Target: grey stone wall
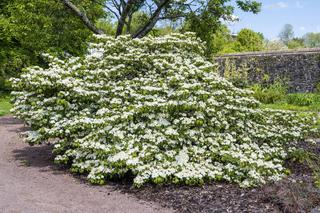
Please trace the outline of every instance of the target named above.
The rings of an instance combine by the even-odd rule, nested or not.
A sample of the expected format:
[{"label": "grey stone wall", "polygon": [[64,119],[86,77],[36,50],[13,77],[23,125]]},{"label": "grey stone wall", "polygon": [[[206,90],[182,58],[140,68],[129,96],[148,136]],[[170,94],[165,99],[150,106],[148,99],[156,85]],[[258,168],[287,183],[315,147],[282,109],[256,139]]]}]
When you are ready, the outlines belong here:
[{"label": "grey stone wall", "polygon": [[320,49],[305,49],[297,51],[264,52],[255,53],[229,54],[215,58],[215,60],[218,64],[220,73],[225,76],[230,76],[230,73],[237,72],[241,75],[247,75],[247,79],[250,84],[255,83],[269,84],[274,82],[276,80],[282,80],[287,84],[290,92],[311,92],[315,90],[317,84],[320,83]]}]

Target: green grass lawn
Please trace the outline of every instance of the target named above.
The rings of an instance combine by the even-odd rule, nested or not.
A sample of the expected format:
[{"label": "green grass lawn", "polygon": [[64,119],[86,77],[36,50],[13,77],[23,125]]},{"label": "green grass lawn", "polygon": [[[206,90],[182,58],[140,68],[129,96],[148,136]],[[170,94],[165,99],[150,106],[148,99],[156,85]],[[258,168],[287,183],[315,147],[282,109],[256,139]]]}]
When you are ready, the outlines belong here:
[{"label": "green grass lawn", "polygon": [[267,93],[261,92],[255,94],[256,98],[262,102],[263,103],[262,108],[267,108],[285,110],[289,110],[303,112],[315,112],[319,113],[320,111],[320,94],[312,93],[298,93],[284,94],[280,97],[276,98],[273,97],[277,97],[272,93]]},{"label": "green grass lawn", "polygon": [[6,95],[1,95],[0,93],[0,116],[2,116],[10,113],[10,110],[12,106],[10,102],[10,97]]}]

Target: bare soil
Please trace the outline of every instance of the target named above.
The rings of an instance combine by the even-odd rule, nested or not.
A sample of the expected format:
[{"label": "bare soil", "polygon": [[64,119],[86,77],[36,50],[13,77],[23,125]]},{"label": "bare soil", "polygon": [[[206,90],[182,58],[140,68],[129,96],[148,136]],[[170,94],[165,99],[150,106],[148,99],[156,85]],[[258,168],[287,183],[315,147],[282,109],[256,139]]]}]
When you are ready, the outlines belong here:
[{"label": "bare soil", "polygon": [[[54,165],[50,146],[30,146],[22,142],[18,135],[24,128],[20,121],[15,119],[10,116],[0,117],[0,212],[134,212],[180,212],[185,213],[208,212],[253,213],[298,213],[303,212],[320,213],[320,189],[315,187],[311,171],[304,165],[290,162],[286,165],[291,169],[292,175],[277,183],[272,183],[255,189],[241,189],[237,185],[225,183],[209,183],[203,186],[156,185],[149,184],[139,189],[133,188],[130,178],[126,180],[110,181],[106,186],[94,186],[87,184],[84,176],[72,176],[67,169]],[[312,151],[320,156],[320,143],[312,148]]]}]

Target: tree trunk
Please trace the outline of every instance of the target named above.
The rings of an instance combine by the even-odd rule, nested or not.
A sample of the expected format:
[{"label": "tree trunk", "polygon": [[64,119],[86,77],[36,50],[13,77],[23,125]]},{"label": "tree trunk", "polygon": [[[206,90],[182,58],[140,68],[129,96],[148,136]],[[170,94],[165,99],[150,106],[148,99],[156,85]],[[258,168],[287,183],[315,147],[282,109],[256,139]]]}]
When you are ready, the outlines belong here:
[{"label": "tree trunk", "polygon": [[131,26],[132,18],[132,14],[130,14],[128,18],[127,25],[126,33],[129,34],[131,33]]},{"label": "tree trunk", "polygon": [[159,5],[152,15],[147,23],[137,31],[138,32],[133,35],[133,38],[141,38],[148,34],[154,27],[157,22],[160,15],[162,11],[163,7],[164,7],[171,1],[169,0],[163,0]]},{"label": "tree trunk", "polygon": [[81,20],[87,27],[89,29],[96,34],[104,34],[104,32],[100,29],[99,29],[90,21],[85,13],[80,11],[73,3],[68,0],[62,0],[63,4],[68,8],[72,10],[75,15],[79,17]]},{"label": "tree trunk", "polygon": [[116,37],[122,34],[123,29],[125,24],[125,21],[130,12],[130,11],[132,7],[135,3],[136,0],[128,0],[128,1],[125,6],[120,17],[120,19],[119,19],[117,28],[116,33]]}]

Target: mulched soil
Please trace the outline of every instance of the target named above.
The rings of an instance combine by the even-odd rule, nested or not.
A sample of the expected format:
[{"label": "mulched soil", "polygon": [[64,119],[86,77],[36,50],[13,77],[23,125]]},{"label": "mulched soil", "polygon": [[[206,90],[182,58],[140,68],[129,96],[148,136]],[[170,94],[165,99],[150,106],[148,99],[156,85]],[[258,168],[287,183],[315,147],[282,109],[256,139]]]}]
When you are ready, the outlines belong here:
[{"label": "mulched soil", "polygon": [[[291,170],[292,174],[280,182],[274,183],[270,183],[261,187],[252,189],[242,189],[237,185],[226,183],[209,183],[202,186],[153,185],[149,184],[140,189],[131,188],[131,184],[125,181],[121,183],[113,183],[115,187],[126,193],[133,194],[140,199],[148,201],[158,202],[164,207],[172,208],[178,212],[185,213],[191,213],[201,212],[205,213],[220,212],[226,212],[239,213],[243,212],[262,213],[282,212],[287,213],[298,213],[303,212],[320,213],[320,189],[315,187],[312,172],[306,164],[293,162],[286,162],[287,166]],[[302,142],[299,146],[320,156],[320,143],[318,142],[315,146],[307,145]]]},{"label": "mulched soil", "polygon": [[238,213],[242,212],[265,213],[277,212],[294,213],[307,212],[320,213],[320,190],[313,185],[313,180],[310,174],[294,174],[289,177],[277,183],[269,184],[259,188],[249,189],[242,189],[236,185],[225,183],[210,183],[200,187],[185,186],[167,185],[160,186],[152,185],[148,185],[140,189],[131,188],[129,184],[113,183],[115,187],[125,193],[133,194],[140,199],[148,201],[158,202],[164,207],[172,208],[179,212],[201,212],[206,213],[217,212],[230,212]]}]

